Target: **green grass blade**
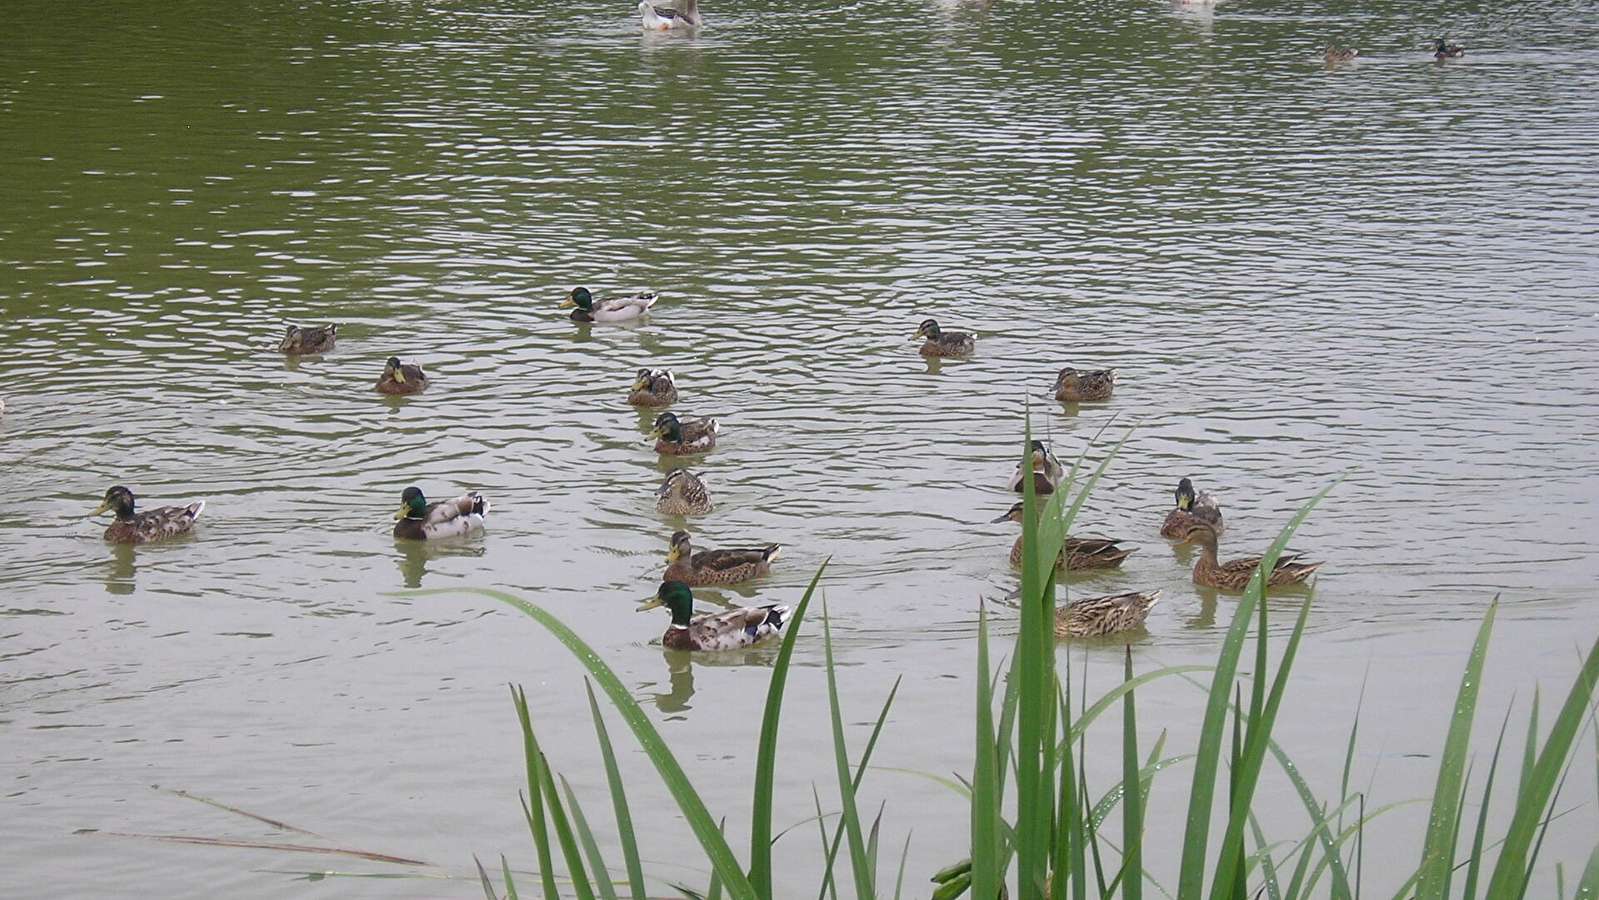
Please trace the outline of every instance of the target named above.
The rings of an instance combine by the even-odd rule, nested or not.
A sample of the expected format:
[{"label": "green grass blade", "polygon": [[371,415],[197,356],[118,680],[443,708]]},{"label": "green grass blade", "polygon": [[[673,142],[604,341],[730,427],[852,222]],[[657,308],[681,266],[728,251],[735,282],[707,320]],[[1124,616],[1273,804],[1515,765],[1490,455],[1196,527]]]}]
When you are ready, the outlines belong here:
[{"label": "green grass blade", "polygon": [[[1046,730],[1055,701],[1053,615],[1056,562],[1063,542],[1063,528],[1058,512],[1068,491],[1066,485],[1057,485],[1040,518],[1033,477],[1023,477],[1022,482],[1024,507],[1020,630],[1016,641],[1015,672],[1017,700],[1016,759],[1016,876],[1019,900],[1042,900],[1048,871],[1056,789],[1050,778],[1051,761],[1047,758],[1055,740]],[[1032,452],[1030,424],[1022,448],[1022,471],[1030,473]]]},{"label": "green grass blade", "polygon": [[1599,900],[1599,846],[1596,846],[1589,858],[1584,871],[1576,886],[1573,896],[1573,900]]},{"label": "green grass blade", "polygon": [[1277,874],[1275,861],[1270,851],[1270,847],[1255,815],[1251,813],[1249,817],[1249,824],[1258,849],[1257,853],[1262,870],[1263,888],[1267,900],[1282,900],[1281,888]]},{"label": "green grass blade", "polygon": [[988,637],[988,622],[985,605],[980,605],[979,611],[975,713],[975,746],[971,809],[971,882],[975,898],[997,897],[1000,883],[998,863],[1000,857],[999,810],[1001,799],[997,790],[997,767],[1001,762],[997,757],[993,718],[993,691],[990,679]]},{"label": "green grass blade", "polygon": [[[1196,664],[1186,664],[1165,667],[1136,676],[1132,679],[1119,684],[1100,697],[1083,712],[1072,724],[1065,738],[1074,741],[1081,739],[1089,726],[1097,717],[1109,709],[1127,692],[1152,681],[1165,677],[1191,672],[1215,671],[1216,666]],[[1056,747],[1058,753],[1062,748]]]},{"label": "green grass blade", "polygon": [[544,810],[541,770],[543,756],[530,723],[530,718],[524,690],[513,686],[512,693],[523,736],[527,785],[523,805],[524,814],[535,844],[541,880],[546,900],[559,900],[559,894],[554,875],[553,857]]},{"label": "green grass blade", "polygon": [[[858,793],[887,717],[895,699],[902,680],[897,677],[875,722],[853,777],[853,789]],[[835,828],[831,841],[827,846],[826,861],[829,875],[844,837],[845,826],[841,816],[840,824]],[[824,879],[824,890],[832,883],[830,879]],[[826,842],[824,826],[824,843]]]},{"label": "green grass blade", "polygon": [[588,860],[589,870],[593,876],[592,881],[602,900],[618,900],[609,872],[601,851],[588,824],[577,797],[563,775],[560,780],[570,810],[572,823],[584,854]]},{"label": "green grass blade", "polygon": [[1474,900],[1482,861],[1484,856],[1484,844],[1493,788],[1500,756],[1508,729],[1511,709],[1507,708],[1494,748],[1482,795],[1472,846],[1461,896],[1465,900]]},{"label": "green grass blade", "polygon": [[500,900],[488,876],[486,871],[477,856],[474,854],[473,859],[479,875],[481,884],[485,892],[487,900]]},{"label": "green grass blade", "polygon": [[864,832],[861,825],[844,733],[826,600],[823,596],[823,620],[824,652],[835,759],[841,804],[851,858],[851,866],[858,900],[870,900],[875,897],[874,874],[866,853]]},{"label": "green grass blade", "polygon": [[585,678],[585,686],[612,801],[612,805],[630,888],[633,900],[647,900],[643,872],[630,810],[614,751],[591,681]]},{"label": "green grass blade", "polygon": [[[1122,816],[1123,826],[1123,866],[1118,878],[1126,876],[1122,890],[1123,900],[1142,900],[1143,865],[1142,861],[1143,807],[1142,771],[1137,745],[1137,718],[1133,690],[1124,693],[1123,710],[1123,775],[1124,795]],[[1124,682],[1133,680],[1133,671],[1130,645],[1124,649]]]},{"label": "green grass blade", "polygon": [[503,879],[506,890],[506,896],[505,900],[519,900],[513,876],[509,866],[508,861],[504,854],[501,854],[502,872]]},{"label": "green grass blade", "polygon": [[903,893],[904,880],[912,832],[908,831],[899,866],[896,881],[894,900],[901,900]]},{"label": "green grass blade", "polygon": [[[569,873],[572,886],[578,900],[594,900],[592,884],[585,869],[579,846],[555,785],[553,773],[546,760],[540,770],[543,794],[552,829],[556,836]],[[599,873],[600,877],[604,878],[604,873]]]}]

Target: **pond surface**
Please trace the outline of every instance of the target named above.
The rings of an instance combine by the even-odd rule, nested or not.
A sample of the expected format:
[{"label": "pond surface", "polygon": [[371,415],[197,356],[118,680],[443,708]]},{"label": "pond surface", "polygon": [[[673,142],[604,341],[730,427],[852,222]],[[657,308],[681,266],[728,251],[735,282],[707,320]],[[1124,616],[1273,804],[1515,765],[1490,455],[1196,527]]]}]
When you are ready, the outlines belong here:
[{"label": "pond surface", "polygon": [[[522,765],[507,683],[525,684],[548,751],[581,792],[601,785],[578,665],[537,623],[480,595],[398,595],[404,588],[502,587],[547,607],[592,642],[641,698],[739,841],[770,651],[690,665],[659,650],[665,615],[632,611],[654,588],[674,522],[654,513],[652,491],[664,471],[624,393],[636,366],[672,366],[688,412],[721,419],[721,446],[698,463],[718,506],[691,526],[703,545],[785,544],[773,574],[745,588],[701,591],[702,603],[795,601],[821,562],[855,747],[895,678],[905,678],[875,762],[934,773],[967,772],[977,606],[1013,589],[1006,487],[1028,412],[1064,458],[1095,461],[1137,425],[1083,510],[1078,530],[1119,535],[1140,548],[1120,570],[1082,581],[1071,592],[1165,591],[1133,653],[1139,670],[1212,661],[1236,598],[1199,590],[1156,533],[1180,476],[1217,495],[1228,515],[1223,555],[1257,554],[1306,497],[1346,477],[1293,540],[1323,567],[1280,738],[1321,795],[1335,797],[1350,721],[1362,709],[1354,776],[1378,804],[1427,795],[1470,636],[1495,594],[1503,603],[1481,721],[1543,684],[1547,710],[1594,633],[1599,445],[1599,7],[1586,3],[994,3],[706,4],[702,33],[641,35],[629,3],[18,3],[0,10],[0,359],[0,485],[0,775],[6,783],[0,850],[7,882],[60,896],[480,897],[473,881],[356,879],[306,886],[288,872],[398,872],[367,861],[74,834],[77,830],[316,843],[160,790],[184,790],[320,833],[330,844],[414,857],[466,877],[472,854],[536,865],[516,800]],[[920,778],[883,771],[868,778],[866,803],[887,799],[882,845],[897,849],[913,829],[908,890],[963,851],[967,826],[956,796]],[[782,753],[780,827],[812,814],[811,782],[835,805],[818,632],[801,641]],[[108,546],[88,513],[111,484],[129,484],[148,505],[207,500],[197,537],[145,548]],[[416,548],[395,545],[389,515],[410,483],[437,497],[477,488],[495,504],[485,536]],[[698,883],[675,811],[629,748],[651,870]],[[643,325],[575,326],[555,306],[574,285],[664,294]],[[1140,694],[1146,729],[1185,753],[1196,733],[1201,695],[1173,678]],[[1366,859],[1368,884],[1387,885],[1413,861],[1421,806],[1392,814]],[[1048,392],[1063,364],[1119,370],[1112,402],[1063,407]],[[928,364],[909,337],[925,316],[980,335],[972,360]],[[337,351],[293,361],[272,352],[285,322],[340,322]],[[370,389],[389,354],[423,363],[434,384],[415,398],[384,398]],[[809,825],[783,840],[781,894],[814,891]],[[1097,692],[1120,678],[1120,642],[1062,650]],[[1280,777],[1274,835],[1295,840],[1308,828]],[[1543,851],[1576,867],[1593,846],[1581,823]],[[1440,34],[1471,48],[1442,65],[1425,48]],[[1107,787],[1116,769],[1114,727],[1093,777]],[[1350,66],[1321,64],[1331,41],[1362,49]],[[995,628],[1011,634],[1016,612],[999,602]],[[1180,801],[1188,771],[1178,766],[1165,788]],[[1303,592],[1272,604],[1285,623]]]}]

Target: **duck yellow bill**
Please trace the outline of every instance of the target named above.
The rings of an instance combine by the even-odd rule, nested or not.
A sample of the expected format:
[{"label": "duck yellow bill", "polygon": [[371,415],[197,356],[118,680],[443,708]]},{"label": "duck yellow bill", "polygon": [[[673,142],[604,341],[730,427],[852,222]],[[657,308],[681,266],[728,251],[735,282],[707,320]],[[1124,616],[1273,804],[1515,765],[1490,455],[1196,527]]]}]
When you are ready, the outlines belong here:
[{"label": "duck yellow bill", "polygon": [[568,297],[559,304],[558,308],[564,308],[577,305],[574,299]]},{"label": "duck yellow bill", "polygon": [[638,607],[635,611],[645,611],[659,607],[663,605],[663,603],[658,596],[652,597],[646,602]]},{"label": "duck yellow bill", "polygon": [[659,428],[649,433],[646,437],[646,441],[662,438],[664,434]]},{"label": "duck yellow bill", "polygon": [[673,545],[669,549],[666,559],[667,563],[670,564],[681,558],[681,553],[677,545]]},{"label": "duck yellow bill", "polygon": [[110,500],[102,501],[102,503],[88,515],[97,515],[106,511],[111,507]]},{"label": "duck yellow bill", "polygon": [[400,367],[395,367],[391,369],[391,373],[397,383],[405,384],[405,378],[403,371]]},{"label": "duck yellow bill", "polygon": [[407,506],[402,505],[392,517],[397,520],[407,517],[409,510]]}]

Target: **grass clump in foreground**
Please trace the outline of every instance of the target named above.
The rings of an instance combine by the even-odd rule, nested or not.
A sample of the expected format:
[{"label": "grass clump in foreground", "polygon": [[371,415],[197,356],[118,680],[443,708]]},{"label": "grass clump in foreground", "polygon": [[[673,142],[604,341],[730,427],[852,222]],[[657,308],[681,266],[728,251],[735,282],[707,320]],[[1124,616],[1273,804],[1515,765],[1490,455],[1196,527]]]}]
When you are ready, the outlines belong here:
[{"label": "grass clump in foreground", "polygon": [[[1020,633],[1003,680],[991,668],[986,614],[980,619],[973,737],[976,762],[961,793],[970,807],[971,857],[936,874],[934,899],[1014,897],[1021,900],[1110,897],[1140,900],[1146,893],[1186,900],[1353,898],[1363,895],[1350,870],[1365,823],[1391,806],[1365,812],[1363,796],[1347,792],[1354,734],[1344,764],[1344,797],[1332,804],[1317,799],[1271,736],[1310,607],[1306,598],[1273,667],[1261,571],[1269,572],[1289,538],[1326,491],[1307,502],[1272,543],[1236,608],[1214,666],[1169,667],[1135,676],[1128,654],[1124,682],[1078,711],[1057,671],[1053,629],[1056,559],[1068,528],[1113,452],[1067,503],[1079,466],[1047,501],[1025,492]],[[1445,738],[1427,826],[1413,871],[1405,881],[1370,896],[1423,900],[1525,897],[1558,794],[1592,705],[1599,672],[1599,643],[1590,649],[1541,743],[1535,702],[1506,826],[1490,839],[1488,818],[1505,734],[1503,727],[1480,791],[1469,788],[1469,741],[1495,608],[1489,607],[1471,650]],[[742,863],[642,707],[596,652],[556,618],[530,602],[499,591],[479,590],[536,618],[575,654],[652,762],[705,853],[712,874],[705,888],[672,885],[690,899],[773,900],[773,786],[779,722],[792,655],[825,564],[797,603],[782,639],[766,698],[751,794],[750,845]],[[620,871],[604,858],[580,799],[550,766],[535,735],[522,691],[513,692],[526,746],[525,808],[545,900],[562,896],[555,857],[559,853],[566,893],[580,900],[618,900],[619,886],[634,900],[648,896],[630,810],[601,705],[590,686],[589,697],[622,855]],[[828,621],[824,613],[822,631],[840,816],[830,835],[822,823],[823,873],[818,900],[852,891],[856,900],[890,896],[878,880],[879,818],[867,823],[855,800],[898,686],[890,691],[858,760],[851,758],[845,742]],[[1162,757],[1164,737],[1146,754],[1139,748],[1135,696],[1140,684],[1196,669],[1213,671],[1198,746],[1188,755]],[[1182,843],[1162,850],[1160,860],[1177,860],[1176,885],[1162,885],[1145,865],[1144,825],[1150,786],[1157,773],[1183,760],[1193,761]],[[1268,840],[1254,814],[1254,795],[1268,757],[1283,769],[1303,804],[1311,830],[1290,842]],[[1098,800],[1092,800],[1081,754],[1088,727],[1120,702],[1122,779]],[[1568,889],[1563,866],[1554,868],[1559,897],[1599,898],[1598,845]],[[508,899],[518,897],[510,866],[502,858],[501,877]],[[896,900],[904,893],[904,850],[891,893]],[[1119,804],[1121,829],[1115,836],[1104,825]],[[497,900],[493,879],[479,866],[485,894]],[[1253,678],[1239,677],[1240,662],[1252,662]]]}]

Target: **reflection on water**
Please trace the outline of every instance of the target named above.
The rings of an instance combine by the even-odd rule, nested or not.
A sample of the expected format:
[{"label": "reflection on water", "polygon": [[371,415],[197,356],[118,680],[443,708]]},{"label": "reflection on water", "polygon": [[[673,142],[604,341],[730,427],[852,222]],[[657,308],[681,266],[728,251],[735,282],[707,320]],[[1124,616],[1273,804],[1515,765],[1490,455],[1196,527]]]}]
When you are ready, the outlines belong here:
[{"label": "reflection on water", "polygon": [[134,593],[136,589],[137,561],[138,550],[134,544],[107,543],[110,554],[105,581],[105,590],[110,594],[126,595]]},{"label": "reflection on water", "polygon": [[[447,539],[419,541],[413,540],[394,540],[393,544],[398,554],[396,561],[405,588],[414,589],[424,587],[423,580],[428,573],[428,563],[449,559],[467,559],[483,557],[487,549],[481,542],[484,537],[480,534]],[[440,587],[445,585],[434,584],[428,587]]]}]

